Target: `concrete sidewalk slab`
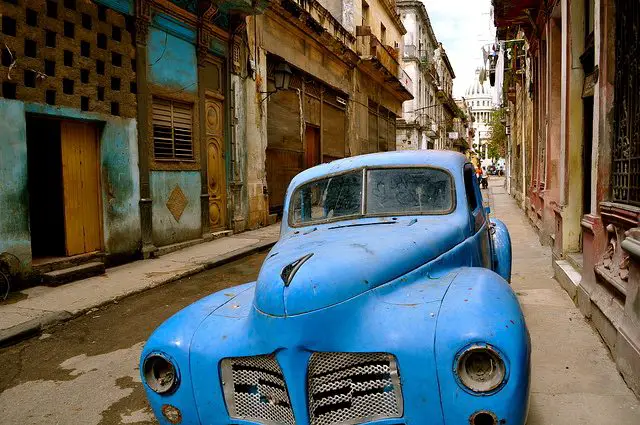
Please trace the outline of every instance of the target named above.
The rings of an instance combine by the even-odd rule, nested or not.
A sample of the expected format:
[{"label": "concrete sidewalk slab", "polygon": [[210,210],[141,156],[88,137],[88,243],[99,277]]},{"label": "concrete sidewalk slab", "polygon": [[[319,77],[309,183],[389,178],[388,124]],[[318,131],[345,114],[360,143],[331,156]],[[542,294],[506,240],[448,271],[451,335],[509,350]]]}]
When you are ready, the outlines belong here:
[{"label": "concrete sidewalk slab", "polygon": [[176,251],[154,259],[142,260],[111,268],[103,275],[77,281],[56,288],[44,287],[36,287],[23,291],[27,298],[12,304],[0,305],[0,346],[38,332],[48,326],[77,316],[91,309],[123,298],[182,278],[271,247],[279,238],[279,224],[207,242]]}]

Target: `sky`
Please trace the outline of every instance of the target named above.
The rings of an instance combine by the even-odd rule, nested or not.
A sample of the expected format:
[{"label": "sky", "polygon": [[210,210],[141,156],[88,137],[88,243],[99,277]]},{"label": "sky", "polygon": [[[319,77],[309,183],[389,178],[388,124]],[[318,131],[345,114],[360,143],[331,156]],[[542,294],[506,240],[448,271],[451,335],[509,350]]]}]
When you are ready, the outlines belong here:
[{"label": "sky", "polygon": [[456,75],[453,87],[454,97],[458,98],[463,96],[468,86],[473,82],[476,68],[482,66],[482,46],[491,43],[495,40],[495,29],[491,12],[491,0],[422,0],[426,7],[437,39],[443,44]]}]

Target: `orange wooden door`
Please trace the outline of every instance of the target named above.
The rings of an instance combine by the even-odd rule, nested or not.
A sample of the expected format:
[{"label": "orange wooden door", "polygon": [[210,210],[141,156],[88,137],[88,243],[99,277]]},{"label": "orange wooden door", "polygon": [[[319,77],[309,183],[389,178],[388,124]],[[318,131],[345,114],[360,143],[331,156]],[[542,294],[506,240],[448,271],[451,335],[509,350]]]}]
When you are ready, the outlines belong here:
[{"label": "orange wooden door", "polygon": [[62,167],[66,252],[68,256],[97,251],[102,248],[101,214],[98,140],[95,126],[86,123],[69,121],[62,121],[61,126]]},{"label": "orange wooden door", "polygon": [[212,94],[207,96],[205,102],[207,157],[207,169],[209,204],[209,217],[211,230],[221,230],[226,228],[226,179],[224,155],[224,146],[223,125],[224,121],[223,112],[223,100]]}]

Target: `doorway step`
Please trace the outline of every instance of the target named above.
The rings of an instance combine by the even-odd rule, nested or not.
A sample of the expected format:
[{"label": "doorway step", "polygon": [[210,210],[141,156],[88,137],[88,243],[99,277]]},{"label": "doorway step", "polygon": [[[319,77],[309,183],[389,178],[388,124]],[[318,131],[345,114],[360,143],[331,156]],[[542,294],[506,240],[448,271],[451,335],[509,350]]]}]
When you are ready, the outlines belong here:
[{"label": "doorway step", "polygon": [[34,259],[33,266],[33,270],[40,275],[43,284],[50,286],[55,286],[74,281],[100,275],[105,273],[104,253],[100,252],[93,252],[69,257],[61,257],[41,259]]},{"label": "doorway step", "polygon": [[566,255],[565,259],[554,260],[553,262],[554,276],[564,290],[567,292],[575,303],[577,299],[577,291],[582,279],[582,253],[574,253]]}]

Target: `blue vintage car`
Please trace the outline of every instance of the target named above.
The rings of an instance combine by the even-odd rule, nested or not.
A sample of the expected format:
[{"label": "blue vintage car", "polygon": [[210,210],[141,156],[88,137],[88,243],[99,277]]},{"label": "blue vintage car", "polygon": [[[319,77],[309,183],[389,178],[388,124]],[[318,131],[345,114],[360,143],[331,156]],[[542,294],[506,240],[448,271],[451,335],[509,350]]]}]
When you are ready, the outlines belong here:
[{"label": "blue vintage car", "polygon": [[521,308],[510,286],[511,252],[510,236],[504,224],[487,216],[472,165],[460,154],[438,151],[377,153],[344,159],[305,170],[292,180],[285,201],[280,240],[267,255],[257,281],[212,294],[182,310],[159,327],[148,340],[141,356],[141,377],[151,405],[160,424],[262,424],[269,425],[426,424],[518,425],[526,421],[530,384],[530,340]]}]

